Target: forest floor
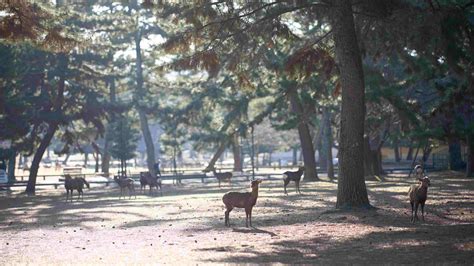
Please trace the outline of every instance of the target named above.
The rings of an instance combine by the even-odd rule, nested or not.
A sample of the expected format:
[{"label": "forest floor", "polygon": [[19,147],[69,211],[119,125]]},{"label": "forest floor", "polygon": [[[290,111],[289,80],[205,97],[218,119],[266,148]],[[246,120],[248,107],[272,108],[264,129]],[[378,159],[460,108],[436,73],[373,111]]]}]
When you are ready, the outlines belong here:
[{"label": "forest floor", "polygon": [[367,181],[370,201],[377,209],[368,211],[347,212],[334,210],[337,185],[335,181],[302,183],[302,195],[297,195],[291,183],[288,196],[283,194],[282,181],[265,181],[261,184],[257,203],[253,211],[253,228],[245,228],[245,211],[236,208],[230,215],[232,226],[228,228],[224,226],[224,209],[221,198],[224,193],[230,189],[243,191],[248,189],[248,182],[241,180],[221,188],[217,188],[217,182],[201,183],[187,183],[181,186],[164,185],[164,197],[138,194],[137,198],[118,200],[119,190],[115,187],[93,187],[85,192],[84,201],[65,202],[65,193],[63,189],[40,189],[35,197],[28,197],[19,193],[0,194],[0,265],[34,264],[39,265],[80,264],[107,264],[111,265],[142,264],[282,263],[350,264],[409,264],[413,263],[434,264],[472,264],[474,256],[474,179],[463,178],[461,173],[451,172],[434,172],[429,174],[432,181],[426,206],[426,222],[410,223],[409,203],[407,197],[408,186],[415,182],[405,176],[390,175],[384,177],[382,181]]}]

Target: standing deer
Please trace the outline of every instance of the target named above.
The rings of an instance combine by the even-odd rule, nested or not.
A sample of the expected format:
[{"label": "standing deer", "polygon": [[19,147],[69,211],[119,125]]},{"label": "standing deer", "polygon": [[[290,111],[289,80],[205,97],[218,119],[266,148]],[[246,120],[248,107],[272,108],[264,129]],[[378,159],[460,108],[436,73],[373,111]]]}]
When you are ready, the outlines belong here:
[{"label": "standing deer", "polygon": [[231,180],[233,175],[232,172],[222,172],[218,173],[214,167],[212,170],[215,177],[217,178],[219,187],[221,187],[221,182],[227,180],[231,186]]},{"label": "standing deer", "polygon": [[66,201],[67,202],[69,198],[69,191],[71,194],[71,203],[73,199],[73,190],[77,190],[79,194],[78,196],[78,200],[80,199],[82,194],[82,200],[83,198],[83,192],[84,184],[89,188],[91,187],[90,186],[88,182],[82,177],[78,177],[72,178],[70,175],[66,174],[65,177],[65,188],[67,192],[67,196]]},{"label": "standing deer", "polygon": [[130,178],[125,178],[127,177],[122,178],[121,176],[114,176],[114,179],[115,181],[119,186],[121,190],[121,193],[119,197],[120,200],[123,195],[123,191],[124,193],[125,188],[127,188],[129,192],[129,199],[132,197],[132,191],[136,199],[136,195],[134,185],[134,180]]},{"label": "standing deer", "polygon": [[284,193],[287,194],[286,186],[291,182],[289,181],[293,181],[295,182],[296,190],[299,194],[301,194],[300,187],[299,188],[300,181],[305,169],[303,166],[300,166],[297,172],[287,171],[283,173],[284,177]]},{"label": "standing deer", "polygon": [[226,208],[225,215],[225,225],[230,227],[229,215],[233,208],[244,208],[246,213],[246,227],[250,226],[252,226],[251,215],[252,217],[252,210],[256,203],[258,196],[258,186],[263,180],[252,180],[251,183],[252,192],[229,192],[225,193],[222,199],[224,204]]},{"label": "standing deer", "polygon": [[417,212],[418,210],[418,206],[421,205],[422,219],[424,222],[424,208],[427,197],[428,188],[430,185],[430,179],[426,176],[422,178],[417,179],[420,181],[418,185],[411,185],[408,194],[410,201],[412,211],[411,222],[415,224],[415,220],[418,220]]},{"label": "standing deer", "polygon": [[162,186],[161,179],[157,177],[153,177],[150,172],[141,172],[140,175],[140,186],[141,184],[140,192],[142,192],[146,188],[147,184],[150,188],[149,194],[151,195],[152,193],[152,188],[155,187],[157,191],[159,186],[160,190],[160,194],[162,197]]}]

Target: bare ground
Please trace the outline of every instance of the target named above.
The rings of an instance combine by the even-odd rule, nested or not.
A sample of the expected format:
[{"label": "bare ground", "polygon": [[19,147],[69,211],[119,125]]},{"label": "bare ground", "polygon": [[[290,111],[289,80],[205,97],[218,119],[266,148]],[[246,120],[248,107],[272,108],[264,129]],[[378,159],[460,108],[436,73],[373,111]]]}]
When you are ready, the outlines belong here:
[{"label": "bare ground", "polygon": [[[426,208],[426,221],[414,225],[409,222],[409,204],[407,198],[408,186],[414,182],[403,177],[390,176],[381,181],[367,181],[370,199],[376,210],[352,212],[334,211],[337,183],[329,181],[304,183],[302,187],[303,195],[297,195],[291,186],[288,196],[283,195],[282,181],[265,181],[261,184],[259,198],[253,213],[253,228],[245,228],[245,213],[242,209],[231,211],[231,228],[224,227],[222,196],[230,187],[217,188],[216,183],[189,183],[179,187],[165,185],[163,198],[139,194],[137,199],[118,200],[119,190],[112,187],[93,187],[85,192],[84,202],[66,203],[64,189],[49,189],[37,191],[37,197],[27,197],[18,193],[0,196],[0,265],[24,264],[47,265],[70,264],[152,264],[271,263],[298,264],[302,263],[329,264],[365,263],[376,264],[472,264],[474,256],[474,181],[454,172],[444,172],[431,174],[432,183]],[[233,183],[233,190],[245,190],[248,185],[245,181]]]}]

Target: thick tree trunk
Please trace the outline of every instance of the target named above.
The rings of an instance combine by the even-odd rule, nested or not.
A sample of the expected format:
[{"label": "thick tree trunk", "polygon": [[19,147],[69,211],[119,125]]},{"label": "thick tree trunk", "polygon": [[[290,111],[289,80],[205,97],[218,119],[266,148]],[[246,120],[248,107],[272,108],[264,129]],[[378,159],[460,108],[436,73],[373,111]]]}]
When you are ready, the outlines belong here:
[{"label": "thick tree trunk", "polygon": [[239,135],[238,134],[234,134],[232,138],[233,142],[232,143],[232,148],[234,161],[234,165],[233,170],[241,172],[242,171],[241,150],[239,139]]},{"label": "thick tree trunk", "polygon": [[338,188],[336,208],[370,207],[364,176],[364,148],[363,144],[365,111],[365,104],[364,77],[361,58],[356,35],[352,10],[352,5],[350,0],[334,0],[334,15],[332,24],[334,33],[335,49],[337,59],[340,72],[340,80],[342,87],[341,130],[340,139],[340,152],[339,156],[340,160],[340,173],[338,177]]},{"label": "thick tree trunk", "polygon": [[461,149],[461,145],[459,139],[450,138],[448,141],[449,149],[449,156],[450,170],[454,170],[457,171],[463,169],[464,164],[462,160]]},{"label": "thick tree trunk", "polygon": [[223,140],[225,141],[222,141],[216,152],[209,162],[207,167],[205,168],[204,172],[210,172],[215,166],[215,164],[220,157],[224,152],[228,144],[227,140]]},{"label": "thick tree trunk", "polygon": [[39,146],[36,152],[35,153],[31,166],[29,176],[29,178],[25,192],[29,195],[33,195],[35,194],[35,190],[37,174],[39,169],[39,165],[43,156],[53,137],[58,127],[58,123],[54,123],[49,125],[47,132],[41,141]]},{"label": "thick tree trunk", "polygon": [[[41,141],[39,146],[34,156],[30,170],[29,178],[25,192],[29,195],[34,195],[35,193],[36,180],[40,162],[46,150],[50,144],[53,137],[58,127],[59,121],[56,120],[48,125],[48,128],[46,133]],[[56,112],[56,114],[60,114],[62,111],[62,107],[64,100],[64,96],[66,73],[68,70],[68,58],[65,53],[58,54],[58,65],[57,67],[60,72],[59,77],[57,93],[56,98],[53,104],[53,112]]]},{"label": "thick tree trunk", "polygon": [[137,106],[141,128],[145,143],[146,146],[148,171],[154,176],[156,175],[154,167],[155,161],[155,151],[153,141],[149,127],[148,123],[148,119],[145,111],[143,107],[141,106],[145,97],[145,92],[143,86],[143,73],[142,68],[141,45],[140,47],[141,39],[141,30],[137,29],[135,37],[136,63],[137,95]]},{"label": "thick tree trunk", "polygon": [[299,117],[298,129],[303,157],[304,165],[305,169],[304,174],[304,181],[314,181],[319,179],[317,174],[314,147],[312,141],[312,137],[309,129],[308,124],[304,116],[304,113],[302,105],[298,96],[297,88],[293,87],[288,89],[288,96],[293,110]]},{"label": "thick tree trunk", "polygon": [[466,177],[474,177],[474,134],[471,134],[467,136],[467,154]]}]

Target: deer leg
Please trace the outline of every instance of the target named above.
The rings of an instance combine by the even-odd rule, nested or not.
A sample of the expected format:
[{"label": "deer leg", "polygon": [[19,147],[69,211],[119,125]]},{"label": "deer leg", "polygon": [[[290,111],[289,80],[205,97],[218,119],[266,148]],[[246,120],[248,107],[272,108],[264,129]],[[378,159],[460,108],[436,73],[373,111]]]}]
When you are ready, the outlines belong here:
[{"label": "deer leg", "polygon": [[410,221],[413,222],[414,222],[414,202],[412,201],[410,201],[411,207],[411,217]]},{"label": "deer leg", "polygon": [[417,215],[418,208],[419,206],[419,202],[417,201],[415,202],[415,206],[414,221],[412,222],[415,222],[415,220],[419,220],[418,216]]},{"label": "deer leg", "polygon": [[420,202],[422,215],[422,220],[425,221],[424,214],[424,208],[425,202],[423,201],[424,202]]},{"label": "deer leg", "polygon": [[249,222],[251,228],[252,226],[252,208],[250,208],[249,211]]},{"label": "deer leg", "polygon": [[284,193],[287,194],[287,192],[286,188],[289,183],[289,181],[290,180],[286,179],[284,181]]},{"label": "deer leg", "polygon": [[230,227],[230,218],[229,220],[230,212],[231,212],[233,208],[231,207],[227,207],[227,208],[225,212],[225,225]]},{"label": "deer leg", "polygon": [[249,214],[250,210],[247,208],[245,208],[246,216],[246,227],[249,227]]},{"label": "deer leg", "polygon": [[296,190],[297,193],[301,194],[301,192],[299,190],[299,181],[297,180],[295,180],[295,184]]}]

